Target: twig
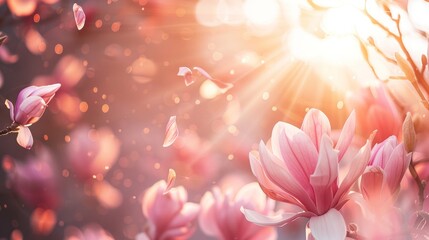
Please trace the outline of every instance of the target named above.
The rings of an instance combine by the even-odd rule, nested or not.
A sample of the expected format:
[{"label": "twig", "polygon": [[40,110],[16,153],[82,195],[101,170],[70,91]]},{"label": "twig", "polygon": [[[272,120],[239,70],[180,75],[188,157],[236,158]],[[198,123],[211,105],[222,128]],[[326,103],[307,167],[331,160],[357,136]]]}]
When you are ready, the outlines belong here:
[{"label": "twig", "polygon": [[16,123],[14,121],[11,125],[2,130],[0,130],[0,136],[3,136],[8,134],[14,132],[18,131],[18,126],[20,126]]},{"label": "twig", "polygon": [[418,191],[419,200],[418,205],[419,203],[419,210],[422,210],[423,208],[424,198],[424,194],[425,184],[421,179],[418,174],[415,168],[415,165],[412,158],[413,158],[413,152],[411,156],[411,161],[409,166],[409,170],[418,187],[419,193]]}]

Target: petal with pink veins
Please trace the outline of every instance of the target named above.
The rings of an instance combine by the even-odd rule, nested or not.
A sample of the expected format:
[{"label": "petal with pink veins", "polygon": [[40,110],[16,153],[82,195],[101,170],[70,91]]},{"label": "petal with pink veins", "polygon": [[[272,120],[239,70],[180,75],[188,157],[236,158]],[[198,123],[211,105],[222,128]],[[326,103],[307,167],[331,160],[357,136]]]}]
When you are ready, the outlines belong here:
[{"label": "petal with pink veins", "polygon": [[276,163],[279,161],[272,160],[276,158],[266,147],[261,140],[259,146],[259,150],[262,164],[266,174],[269,179],[284,191],[288,193],[293,196],[303,204],[307,208],[304,210],[315,211],[316,207],[308,192],[302,186],[297,179],[295,179],[287,168]]},{"label": "petal with pink veins", "polygon": [[166,131],[164,140],[163,147],[167,147],[173,144],[174,142],[177,138],[179,134],[179,132],[176,121],[176,116],[171,116],[168,122],[166,127]]},{"label": "petal with pink veins", "polygon": [[176,177],[176,173],[173,169],[169,169],[169,171],[167,181],[167,186],[163,194],[167,194],[171,189],[174,185]]},{"label": "petal with pink veins", "polygon": [[31,132],[29,128],[24,126],[20,126],[18,132],[17,140],[18,144],[24,148],[28,149],[32,149],[31,148],[33,144],[33,138]]},{"label": "petal with pink veins", "polygon": [[406,153],[405,148],[403,143],[401,143],[395,147],[388,160],[384,168],[386,174],[386,178],[389,188],[392,192],[400,186],[400,183],[410,163],[411,155]]},{"label": "petal with pink veins", "polygon": [[322,136],[323,134],[327,134],[329,137],[331,132],[331,128],[329,120],[325,114],[319,110],[315,109],[310,109],[305,116],[301,127],[302,131],[306,133],[309,136],[316,147],[317,150],[319,150]]},{"label": "petal with pink veins", "polygon": [[329,138],[325,133],[322,137],[320,145],[318,163],[316,167],[315,171],[310,177],[310,182],[314,189],[317,209],[319,213],[327,211],[330,207],[333,198],[333,194],[331,186],[337,180],[338,174],[338,152],[333,149],[331,140]]},{"label": "petal with pink veins", "polygon": [[352,111],[345,123],[343,127],[336,145],[335,149],[339,150],[339,154],[338,158],[340,162],[341,161],[348,148],[352,141],[354,136],[356,123],[356,115],[355,111]]},{"label": "petal with pink veins", "polygon": [[311,234],[318,240],[344,240],[346,236],[346,225],[345,221],[343,217],[339,211],[333,208],[323,215],[319,216],[311,217],[309,222],[309,226],[311,230]]},{"label": "petal with pink veins", "polygon": [[365,144],[359,151],[355,156],[352,161],[351,165],[347,174],[341,183],[334,197],[333,201],[333,205],[337,204],[349,190],[350,188],[364,171],[368,164],[371,152],[371,146],[373,138],[374,138],[375,132],[372,133],[370,137]]},{"label": "petal with pink veins", "polygon": [[242,207],[240,210],[245,216],[247,220],[258,225],[263,226],[283,226],[297,219],[302,217],[306,218],[314,216],[314,214],[309,212],[287,213],[281,212],[281,211],[276,213],[275,215],[269,216],[264,215],[252,210],[246,209]]},{"label": "petal with pink veins", "polygon": [[73,10],[75,22],[78,30],[80,30],[84,27],[86,18],[85,14],[81,6],[75,3],[73,5]]}]

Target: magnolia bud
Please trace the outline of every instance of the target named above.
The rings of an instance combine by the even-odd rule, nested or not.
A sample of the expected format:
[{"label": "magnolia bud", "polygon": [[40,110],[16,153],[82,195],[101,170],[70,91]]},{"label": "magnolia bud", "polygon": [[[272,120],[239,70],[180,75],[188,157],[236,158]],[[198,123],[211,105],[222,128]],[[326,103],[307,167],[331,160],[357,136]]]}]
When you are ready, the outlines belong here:
[{"label": "magnolia bud", "polygon": [[414,129],[414,125],[413,123],[411,114],[408,112],[405,119],[403,123],[402,130],[403,140],[405,148],[407,152],[411,152],[414,150],[415,146],[415,142],[416,134]]}]

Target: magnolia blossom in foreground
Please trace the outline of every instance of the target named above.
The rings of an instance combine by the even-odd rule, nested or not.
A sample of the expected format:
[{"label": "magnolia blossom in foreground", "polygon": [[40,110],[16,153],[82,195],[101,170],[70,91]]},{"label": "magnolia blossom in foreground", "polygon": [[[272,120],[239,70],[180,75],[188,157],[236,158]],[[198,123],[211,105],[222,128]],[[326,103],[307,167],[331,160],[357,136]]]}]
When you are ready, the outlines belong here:
[{"label": "magnolia blossom in foreground", "polygon": [[47,105],[51,100],[62,84],[57,84],[50,85],[37,87],[33,86],[28,87],[22,90],[19,94],[16,101],[15,106],[7,99],[5,103],[8,109],[10,109],[10,116],[13,122],[11,126],[11,131],[18,131],[17,141],[19,145],[25,148],[30,149],[33,144],[33,138],[31,132],[28,127],[39,120],[45,111]]},{"label": "magnolia blossom in foreground", "polygon": [[223,240],[235,239],[236,240],[257,240],[261,239],[268,240],[273,240],[277,238],[277,233],[275,228],[271,227],[261,227],[247,221],[244,216],[240,211],[241,207],[254,210],[266,214],[270,214],[274,208],[274,201],[267,199],[266,195],[260,190],[258,183],[250,183],[241,188],[234,196],[231,191],[223,194],[219,188],[214,188],[212,192],[206,192],[202,198],[200,203],[201,211],[199,218],[199,225],[205,234],[216,237],[216,239]]},{"label": "magnolia blossom in foreground", "polygon": [[199,205],[195,203],[187,202],[187,192],[183,186],[168,188],[172,184],[168,184],[163,180],[156,183],[145,192],[143,199],[142,206],[143,214],[147,220],[147,228],[145,232],[136,236],[136,239],[164,240],[179,239],[188,239],[193,233],[195,228],[194,221],[197,217],[200,209]]},{"label": "magnolia blossom in foreground", "polygon": [[281,122],[277,123],[273,129],[270,144],[266,145],[261,141],[259,148],[259,156],[250,153],[250,162],[253,173],[256,177],[263,191],[272,199],[298,206],[303,211],[295,212],[285,212],[281,211],[271,217],[262,213],[244,208],[242,210],[248,220],[259,225],[270,226],[281,226],[289,223],[300,217],[309,218],[309,227],[313,236],[317,239],[346,239],[346,224],[342,215],[339,211],[350,198],[349,193],[351,187],[363,172],[369,160],[371,145],[370,139],[353,158],[347,174],[341,182],[339,178],[339,163],[347,150],[353,138],[355,127],[355,116],[354,111],[348,118],[342,130],[335,148],[330,137],[331,128],[330,123],[324,113],[315,109],[310,109],[304,119],[301,129],[287,123]]}]

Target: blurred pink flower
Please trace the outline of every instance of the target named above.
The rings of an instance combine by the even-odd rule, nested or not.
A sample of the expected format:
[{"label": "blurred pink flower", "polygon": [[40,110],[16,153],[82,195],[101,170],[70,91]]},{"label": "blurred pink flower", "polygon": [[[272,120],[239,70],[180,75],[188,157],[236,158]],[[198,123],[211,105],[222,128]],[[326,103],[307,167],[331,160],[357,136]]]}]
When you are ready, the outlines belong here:
[{"label": "blurred pink flower", "polygon": [[68,158],[75,173],[80,179],[85,180],[91,179],[95,176],[102,175],[108,170],[109,170],[116,161],[119,154],[120,146],[120,142],[110,130],[106,128],[97,129],[91,129],[87,126],[80,126],[73,131],[70,135],[71,140],[67,148]]},{"label": "blurred pink flower", "polygon": [[53,163],[51,154],[44,148],[36,148],[36,156],[28,158],[25,162],[11,160],[7,155],[2,161],[9,161],[13,163],[13,167],[8,170],[8,180],[12,189],[28,204],[35,207],[39,207],[45,209],[52,209],[57,207],[59,200],[57,184],[57,180],[55,176],[55,172],[53,168],[54,163]]},{"label": "blurred pink flower", "polygon": [[165,240],[180,239],[187,239],[194,233],[194,221],[197,217],[200,209],[199,205],[195,203],[187,202],[187,192],[183,186],[172,188],[167,192],[167,184],[164,180],[160,180],[148,189],[144,195],[142,205],[143,215],[148,219],[148,227],[145,233],[139,234],[137,239]]},{"label": "blurred pink flower", "polygon": [[112,240],[114,239],[110,233],[109,233],[100,226],[97,224],[89,224],[84,227],[81,230],[75,227],[70,227],[66,228],[65,235],[65,240]]},{"label": "blurred pink flower", "polygon": [[47,105],[51,100],[54,96],[56,92],[60,88],[61,84],[51,84],[53,85],[41,86],[40,87],[32,86],[28,87],[22,90],[19,94],[16,101],[15,106],[7,99],[5,103],[10,110],[10,116],[13,121],[12,128],[17,128],[18,132],[17,140],[18,144],[25,148],[30,149],[33,144],[33,139],[30,131],[28,127],[34,123],[38,121],[45,111]]},{"label": "blurred pink flower", "polygon": [[315,109],[310,109],[304,119],[301,129],[287,123],[280,122],[275,125],[271,138],[271,143],[267,146],[261,141],[259,148],[259,157],[254,154],[249,154],[252,171],[258,180],[264,192],[272,199],[292,204],[300,207],[303,211],[295,212],[279,212],[273,216],[267,216],[254,211],[243,208],[242,210],[248,220],[257,224],[267,226],[282,226],[301,217],[310,218],[309,225],[312,235],[317,239],[344,239],[346,235],[346,223],[339,210],[350,198],[348,194],[352,186],[362,173],[367,165],[370,156],[371,140],[366,143],[354,157],[352,161],[348,172],[342,181],[339,181],[339,162],[348,148],[354,135],[355,121],[355,115],[353,111],[344,125],[335,148],[330,137],[331,125],[325,114]]},{"label": "blurred pink flower", "polygon": [[369,165],[362,176],[361,183],[361,191],[364,197],[370,204],[375,205],[375,208],[379,208],[384,206],[388,206],[387,202],[392,200],[391,198],[399,191],[400,183],[411,161],[411,153],[407,153],[403,143],[398,144],[398,142],[395,136],[391,136],[381,143],[374,146],[372,150],[370,160],[368,164]]},{"label": "blurred pink flower", "polygon": [[15,15],[19,17],[22,17],[31,15],[36,9],[39,2],[43,2],[47,4],[53,4],[59,1],[57,0],[7,0],[7,4],[11,12]]},{"label": "blurred pink flower", "polygon": [[381,83],[373,86],[361,89],[348,97],[348,104],[351,109],[355,109],[358,123],[358,132],[360,135],[365,137],[375,130],[377,130],[377,133],[374,139],[374,143],[378,143],[381,142],[390,136],[399,134],[402,124],[402,117],[386,89]]},{"label": "blurred pink flower", "polygon": [[275,228],[271,227],[264,227],[258,226],[246,220],[244,215],[240,213],[240,208],[242,207],[260,212],[264,214],[270,214],[274,208],[274,203],[271,199],[267,199],[266,195],[261,191],[258,183],[250,183],[241,188],[234,196],[231,191],[223,194],[219,188],[214,188],[212,192],[206,192],[202,198],[200,205],[201,211],[199,218],[199,224],[204,233],[210,236],[213,236],[220,240],[227,240],[231,239],[242,240],[257,240],[261,239],[268,240],[272,240],[277,239],[277,233]]}]

